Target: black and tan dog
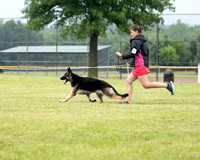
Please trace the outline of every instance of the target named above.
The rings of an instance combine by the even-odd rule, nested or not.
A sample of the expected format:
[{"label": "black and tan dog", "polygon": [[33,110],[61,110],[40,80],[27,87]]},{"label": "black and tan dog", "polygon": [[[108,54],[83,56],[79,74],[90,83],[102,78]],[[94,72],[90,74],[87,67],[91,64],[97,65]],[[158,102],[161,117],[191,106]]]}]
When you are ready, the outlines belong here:
[{"label": "black and tan dog", "polygon": [[68,80],[71,84],[72,88],[71,92],[64,100],[60,100],[60,102],[66,102],[77,94],[85,94],[87,97],[89,102],[94,102],[97,100],[91,100],[90,95],[90,94],[95,92],[100,101],[100,103],[103,103],[103,95],[105,95],[111,98],[115,99],[119,99],[123,104],[123,99],[127,97],[128,95],[129,94],[124,94],[122,95],[117,92],[114,87],[111,86],[111,85],[104,81],[97,79],[86,77],[81,77],[73,73],[70,68],[68,68],[66,73],[59,79],[64,80],[64,83],[65,85]]}]

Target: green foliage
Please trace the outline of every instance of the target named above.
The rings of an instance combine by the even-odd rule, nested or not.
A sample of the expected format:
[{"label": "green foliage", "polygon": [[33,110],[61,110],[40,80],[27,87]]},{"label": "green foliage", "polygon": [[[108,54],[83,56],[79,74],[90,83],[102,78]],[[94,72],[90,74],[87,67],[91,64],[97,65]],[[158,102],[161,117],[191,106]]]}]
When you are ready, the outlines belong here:
[{"label": "green foliage", "polygon": [[159,50],[159,60],[162,62],[160,63],[165,62],[165,65],[170,65],[174,63],[172,62],[177,62],[179,57],[176,53],[176,51],[172,46],[168,45],[169,46],[164,47]]},{"label": "green foliage", "polygon": [[190,31],[190,26],[186,24],[180,22],[182,21],[178,20],[176,24],[173,24],[166,28],[166,31],[168,35],[169,38],[170,36],[170,39],[179,40],[184,40],[182,41],[188,40],[188,36],[189,38],[191,34]]},{"label": "green foliage", "polygon": [[190,56],[190,61],[194,63],[195,64],[196,64],[200,63],[200,36],[195,40],[190,42],[189,46],[189,50],[190,50],[192,54]]},{"label": "green foliage", "polygon": [[[15,22],[14,20],[6,21],[4,24],[3,21],[4,20],[0,21],[0,50],[2,50],[18,46],[23,46],[27,45],[26,43],[28,42],[28,45],[35,45],[35,43],[39,43],[37,42],[43,43],[43,37],[41,33],[37,33],[32,31],[27,31],[24,26],[20,21]],[[1,65],[2,64],[11,65],[17,65],[17,61],[16,63],[4,62],[5,61],[17,60],[17,55],[1,55],[0,57],[0,61],[2,61]],[[23,61],[27,60],[26,59],[25,55],[21,60]]]},{"label": "green foliage", "polygon": [[[105,35],[107,27],[112,24],[114,24],[120,29],[125,31],[130,22],[135,24],[139,24],[145,26],[145,27],[152,26],[153,23],[157,23],[161,21],[160,13],[167,9],[173,10],[174,9],[170,1],[160,0],[162,1],[142,1],[128,0],[130,1],[122,0],[96,0],[98,1],[84,0],[80,1],[68,0],[62,1],[64,0],[50,0],[46,1],[40,0],[26,0],[27,7],[23,11],[28,18],[29,16],[28,26],[30,29],[37,30],[43,29],[48,24],[56,21],[56,25],[65,27],[65,30],[62,32],[66,35],[70,33],[78,38],[82,38],[89,37],[92,33],[97,32],[102,33],[100,34]],[[155,10],[159,12],[156,15]]]},{"label": "green foliage", "polygon": [[1,44],[0,49],[5,49],[21,45],[26,45],[26,40],[28,40],[29,44],[29,45],[33,42],[43,42],[43,39],[42,34],[34,32],[26,31],[24,24],[23,24],[19,21],[15,22],[14,20],[10,20],[10,21],[5,22],[5,24],[1,23],[0,26],[0,42],[5,42]]},{"label": "green foliage", "polygon": [[[190,59],[190,54],[187,53],[190,53],[188,47],[188,43],[178,40],[177,39],[176,37],[175,40],[169,41],[171,40],[169,40],[167,35],[165,35],[165,39],[164,42],[161,43],[159,47],[162,49],[164,47],[166,47],[170,45],[171,46],[175,49],[176,53],[179,58],[177,59],[178,58],[173,59],[175,60],[170,62],[175,62],[176,62],[176,65],[178,65],[177,61],[178,62],[181,62],[181,65],[187,65],[188,59]],[[169,62],[171,61],[167,61]]]},{"label": "green foliage", "polygon": [[[197,46],[199,43],[198,37],[200,36],[200,26],[198,25],[194,26],[190,26],[186,24],[182,23],[179,19],[176,24],[174,24],[167,26],[160,26],[159,35],[159,40],[160,42],[159,47],[162,51],[162,48],[167,46],[169,45],[173,47],[176,51],[176,53],[179,57],[175,64],[178,65],[197,65],[198,57],[196,62],[195,60],[195,56],[197,53]],[[147,38],[149,40],[150,58],[151,62],[155,62],[156,44],[156,27],[154,27],[149,30],[144,33],[144,34]]]},{"label": "green foliage", "polygon": [[[200,29],[199,25],[191,26],[187,24],[183,23],[179,20],[178,20],[176,24],[168,25],[161,25],[160,28],[160,32],[159,36],[160,40],[168,40],[185,41],[190,41],[196,39],[200,36]],[[153,40],[156,40],[155,29],[154,27],[153,29],[148,31],[147,34],[148,32],[151,36],[152,38],[153,36]]]},{"label": "green foliage", "polygon": [[200,63],[200,44],[198,42],[197,47],[197,51],[194,57],[194,62],[199,63]]},{"label": "green foliage", "polygon": [[180,65],[184,65],[188,64],[184,62],[188,62],[188,61],[190,58],[190,54],[192,54],[192,52],[190,53],[188,48],[188,44],[184,42],[177,42],[170,44],[174,47],[172,48],[175,48],[177,56],[178,56],[177,63],[178,61],[183,63]]}]

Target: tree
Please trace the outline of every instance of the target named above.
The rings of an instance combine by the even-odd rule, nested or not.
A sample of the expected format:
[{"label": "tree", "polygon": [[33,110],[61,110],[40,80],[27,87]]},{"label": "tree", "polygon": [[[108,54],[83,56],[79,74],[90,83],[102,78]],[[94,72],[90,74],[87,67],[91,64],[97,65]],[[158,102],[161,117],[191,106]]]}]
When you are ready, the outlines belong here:
[{"label": "tree", "polygon": [[188,48],[188,44],[184,42],[176,42],[171,44],[172,46],[176,51],[176,53],[179,57],[178,62],[179,60],[180,64],[186,66],[184,65],[189,65],[188,63],[191,55],[190,54]]},{"label": "tree", "polygon": [[191,53],[190,56],[190,63],[191,61],[193,65],[198,65],[199,62],[200,64],[200,36],[198,36],[197,39],[190,42],[189,49]]},{"label": "tree", "polygon": [[[188,60],[190,59],[190,55],[188,50],[188,46],[187,43],[182,40],[177,39],[179,38],[179,37],[172,41],[171,42],[168,38],[168,35],[166,34],[165,33],[164,40],[161,44],[160,47],[162,48],[170,46],[174,48],[179,58],[178,59],[174,58],[178,61],[174,61],[173,59],[172,63],[173,61],[175,65],[176,62],[176,66],[177,65],[179,61],[179,65],[188,65]],[[173,23],[172,27],[174,25]],[[168,33],[170,34],[169,31]]]},{"label": "tree", "polygon": [[198,42],[197,47],[197,52],[195,56],[194,60],[195,66],[197,63],[197,66],[199,62],[200,64],[200,44]]},{"label": "tree", "polygon": [[[127,26],[129,26],[130,23],[142,25],[145,27],[151,26],[154,23],[159,23],[162,19],[160,15],[165,9],[173,10],[172,3],[171,5],[170,0],[150,0],[148,1],[144,0],[140,1],[132,0],[71,0],[26,0],[26,6],[23,12],[28,19],[28,28],[35,30],[41,30],[47,25],[55,21],[57,26],[64,26],[65,30],[63,31],[63,35],[70,34],[79,38],[84,38],[89,37],[90,41],[89,63],[89,67],[93,67],[97,66],[97,54],[98,36],[106,34],[106,30],[109,25],[115,24],[121,30],[125,31]],[[89,70],[88,77],[98,77],[97,69]]]},{"label": "tree", "polygon": [[165,64],[166,65],[173,65],[173,62],[177,62],[179,58],[179,57],[176,53],[176,48],[175,50],[172,46],[168,45],[169,46],[164,47],[159,50],[159,58],[162,64],[163,61]]},{"label": "tree", "polygon": [[[165,31],[169,38],[171,39],[178,40],[188,40],[190,37],[191,32],[190,30],[190,26],[181,22],[181,20],[178,20],[176,24],[173,24],[167,27],[164,27],[166,31]],[[178,36],[178,39],[177,38]]]},{"label": "tree", "polygon": [[3,44],[2,41],[3,43],[3,37],[2,39],[3,35],[3,21],[4,20],[0,19],[0,51],[3,47],[2,48]]},{"label": "tree", "polygon": [[24,24],[23,24],[19,21],[15,22],[14,20],[9,20],[11,21],[7,21],[4,25],[3,23],[2,25],[0,21],[0,41],[4,42],[0,47],[1,50],[13,47],[20,45],[24,45],[26,42],[26,38],[28,37],[29,44],[33,42],[43,42],[43,39],[42,34],[28,31],[26,34],[26,28],[25,30]]}]

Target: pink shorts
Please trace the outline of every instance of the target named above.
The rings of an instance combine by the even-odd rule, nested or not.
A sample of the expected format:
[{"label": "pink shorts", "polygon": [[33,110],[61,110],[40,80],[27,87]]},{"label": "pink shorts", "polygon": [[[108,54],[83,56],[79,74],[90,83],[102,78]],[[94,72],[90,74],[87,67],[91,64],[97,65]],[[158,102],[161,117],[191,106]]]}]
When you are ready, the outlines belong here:
[{"label": "pink shorts", "polygon": [[136,68],[135,66],[131,73],[136,76],[140,76],[145,75],[151,72],[149,70],[146,66],[137,66]]}]

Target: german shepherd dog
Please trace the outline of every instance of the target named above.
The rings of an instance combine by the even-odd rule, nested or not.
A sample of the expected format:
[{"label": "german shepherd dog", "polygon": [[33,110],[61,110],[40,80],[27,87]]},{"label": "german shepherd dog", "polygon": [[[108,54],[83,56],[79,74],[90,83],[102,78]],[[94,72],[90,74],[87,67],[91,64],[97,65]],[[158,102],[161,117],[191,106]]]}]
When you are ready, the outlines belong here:
[{"label": "german shepherd dog", "polygon": [[70,68],[68,68],[66,73],[59,79],[64,80],[64,84],[65,84],[69,81],[71,84],[72,89],[70,94],[63,100],[60,100],[60,102],[66,102],[76,95],[77,94],[83,94],[87,96],[89,102],[96,102],[96,100],[91,100],[90,95],[90,94],[95,92],[100,101],[100,103],[103,103],[103,95],[105,95],[111,98],[121,100],[122,103],[124,103],[123,100],[125,98],[129,95],[128,94],[124,94],[122,95],[117,92],[114,87],[111,86],[111,85],[104,81],[98,79],[86,77],[81,77],[73,73]]}]

